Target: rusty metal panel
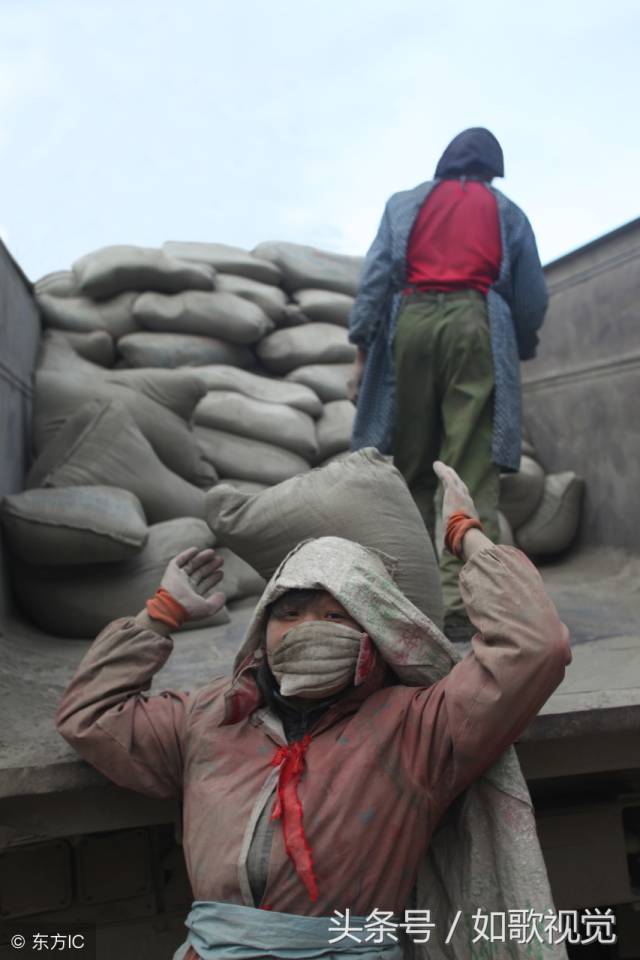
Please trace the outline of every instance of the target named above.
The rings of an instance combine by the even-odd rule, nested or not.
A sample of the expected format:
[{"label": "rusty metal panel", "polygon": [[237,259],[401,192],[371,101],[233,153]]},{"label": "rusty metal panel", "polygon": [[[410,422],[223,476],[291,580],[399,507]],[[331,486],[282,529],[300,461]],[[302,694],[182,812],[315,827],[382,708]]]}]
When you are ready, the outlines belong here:
[{"label": "rusty metal panel", "polygon": [[152,885],[150,855],[148,838],[145,830],[130,830],[111,834],[97,835],[82,838],[76,847],[77,897],[79,903],[94,904],[137,897],[150,890]]},{"label": "rusty metal panel", "polygon": [[71,904],[72,892],[71,855],[69,845],[63,841],[54,841],[35,845],[6,848],[0,855],[0,915],[5,919],[50,911],[62,910]]}]

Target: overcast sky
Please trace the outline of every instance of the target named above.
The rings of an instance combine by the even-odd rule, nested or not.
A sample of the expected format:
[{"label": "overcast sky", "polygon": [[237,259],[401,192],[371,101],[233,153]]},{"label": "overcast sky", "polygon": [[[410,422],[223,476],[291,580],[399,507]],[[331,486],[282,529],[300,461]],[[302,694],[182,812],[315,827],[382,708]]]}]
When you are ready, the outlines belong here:
[{"label": "overcast sky", "polygon": [[431,177],[437,159],[451,137],[467,126],[486,125],[500,138],[505,154],[506,178],[496,184],[528,213],[536,232],[543,261],[548,261],[640,215],[638,117],[640,4],[635,0],[484,1],[378,0],[183,0],[182,4],[165,0],[0,0],[0,234],[31,279],[66,266],[88,251],[113,242],[157,246],[165,240],[210,240],[251,248],[261,240],[290,240],[357,255],[366,252],[388,195]]}]

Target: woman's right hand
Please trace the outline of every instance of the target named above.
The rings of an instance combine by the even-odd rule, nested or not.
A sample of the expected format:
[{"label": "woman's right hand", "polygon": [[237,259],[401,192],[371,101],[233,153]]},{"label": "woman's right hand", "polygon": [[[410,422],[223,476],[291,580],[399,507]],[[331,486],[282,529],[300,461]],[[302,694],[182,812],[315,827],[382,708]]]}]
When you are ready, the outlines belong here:
[{"label": "woman's right hand", "polygon": [[211,549],[199,550],[196,546],[185,550],[171,560],[166,569],[160,585],[184,608],[189,620],[205,619],[214,615],[225,605],[225,595],[221,592],[212,592],[223,576],[222,566],[223,558],[216,555],[215,550]]}]

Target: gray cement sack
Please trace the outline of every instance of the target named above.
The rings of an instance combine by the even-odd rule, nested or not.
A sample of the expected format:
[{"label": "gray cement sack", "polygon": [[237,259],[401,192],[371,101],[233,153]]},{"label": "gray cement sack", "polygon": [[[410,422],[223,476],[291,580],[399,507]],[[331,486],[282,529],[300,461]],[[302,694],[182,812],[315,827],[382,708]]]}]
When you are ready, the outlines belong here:
[{"label": "gray cement sack", "polygon": [[250,301],[262,309],[267,316],[277,324],[282,318],[287,302],[286,295],[279,287],[263,283],[247,277],[219,273],[216,278],[216,290],[238,296]]},{"label": "gray cement sack", "polygon": [[169,295],[154,293],[144,293],[137,298],[134,307],[134,317],[141,327],[155,332],[189,334],[221,339],[231,343],[249,345],[255,343],[273,329],[273,322],[256,304],[230,293],[218,292],[186,291],[178,294]]},{"label": "gray cement sack", "polygon": [[499,506],[511,526],[512,530],[517,531],[522,524],[534,513],[542,498],[544,486],[544,472],[541,466],[534,460],[527,456],[521,456],[519,473],[502,474],[500,478],[500,491]]},{"label": "gray cement sack", "polygon": [[260,483],[255,481],[241,480],[234,478],[225,477],[223,481],[225,485],[229,485],[243,493],[246,493],[252,495],[269,488],[270,484]]},{"label": "gray cement sack", "polygon": [[513,533],[508,520],[501,511],[498,511],[499,540],[498,542],[503,545],[515,546],[515,541]]},{"label": "gray cement sack", "polygon": [[313,323],[303,326],[278,330],[263,339],[257,347],[257,353],[265,368],[275,374],[283,375],[308,364],[331,363],[348,363],[355,359],[356,347],[348,341],[347,332],[334,324]]},{"label": "gray cement sack", "polygon": [[68,270],[50,272],[34,283],[34,292],[37,299],[44,294],[59,297],[73,297],[78,295],[78,289],[76,280],[72,271]]},{"label": "gray cement sack", "polygon": [[[53,635],[87,639],[95,637],[110,621],[125,616],[134,616],[144,608],[145,602],[155,594],[167,565],[174,556],[192,545],[204,549],[214,545],[214,537],[204,521],[188,518],[181,518],[150,527],[147,544],[136,556],[117,564],[100,564],[66,568],[27,565],[16,561],[13,582],[16,598],[25,615],[41,629]],[[206,625],[230,622],[228,613],[224,607],[215,618],[187,623],[181,629],[195,629]]]},{"label": "gray cement sack", "polygon": [[286,328],[297,327],[310,324],[312,323],[311,319],[304,313],[298,304],[294,303],[288,303],[285,308],[282,315],[279,319],[277,325],[280,328]]},{"label": "gray cement sack", "polygon": [[265,579],[247,563],[227,548],[221,548],[215,552],[224,559],[222,580],[216,589],[224,592],[227,602],[239,600],[262,593],[266,585]]},{"label": "gray cement sack", "polygon": [[136,331],[139,327],[133,316],[133,306],[138,295],[134,293],[124,293],[107,300],[94,301],[85,297],[74,297],[64,298],[46,294],[37,295],[37,302],[42,314],[46,326],[59,330],[83,333],[89,333],[96,330],[104,330],[116,339]]},{"label": "gray cement sack", "polygon": [[332,323],[347,328],[349,323],[349,315],[354,302],[354,298],[345,294],[326,290],[304,289],[294,293],[293,298],[307,317],[314,322]]},{"label": "gray cement sack", "polygon": [[197,366],[216,363],[247,367],[255,364],[255,359],[247,347],[208,337],[185,334],[141,332],[122,337],[118,344],[118,350],[130,367],[147,367],[174,368],[182,366]]},{"label": "gray cement sack", "polygon": [[261,259],[243,249],[219,243],[195,242],[169,242],[163,244],[163,251],[173,257],[212,265],[217,272],[247,277],[266,284],[279,285],[281,280],[280,272],[276,266],[268,260]]},{"label": "gray cement sack", "polygon": [[355,412],[355,407],[349,400],[336,400],[325,405],[323,416],[317,421],[316,428],[318,448],[317,459],[321,462],[339,453],[350,449],[351,437]]},{"label": "gray cement sack", "polygon": [[212,365],[197,368],[196,374],[204,383],[208,391],[220,390],[237,392],[256,400],[268,403],[286,404],[315,418],[319,417],[323,411],[323,407],[317,395],[309,387],[262,376],[232,366]]},{"label": "gray cement sack", "polygon": [[213,290],[215,271],[211,266],[186,262],[177,259],[158,249],[126,245],[114,245],[105,247],[86,255],[75,262],[71,267],[82,295],[96,299],[112,297],[126,291],[155,291],[167,293],[175,293],[188,289]]},{"label": "gray cement sack", "polygon": [[364,258],[335,254],[305,245],[283,242],[263,242],[252,251],[255,256],[271,261],[282,271],[282,287],[291,292],[309,288],[336,291],[352,296],[356,294]]},{"label": "gray cement sack", "polygon": [[141,503],[149,524],[179,517],[203,517],[204,492],[168,469],[160,461],[124,406],[117,401],[104,402],[94,401],[82,408],[72,417],[33,465],[27,477],[27,487],[53,487],[60,488],[95,485],[117,487],[135,494]]},{"label": "gray cement sack", "polygon": [[210,392],[199,403],[194,415],[194,422],[199,425],[280,446],[299,455],[311,463],[318,455],[318,446],[314,421],[309,415],[284,404],[275,404],[256,400],[235,392],[218,390]]},{"label": "gray cement sack", "polygon": [[196,426],[194,431],[206,459],[214,466],[221,477],[232,477],[238,480],[247,480],[269,485],[273,485],[310,469],[309,463],[297,454],[278,446],[206,427]]},{"label": "gray cement sack", "polygon": [[128,372],[122,371],[90,376],[86,373],[66,373],[40,369],[35,376],[34,413],[32,424],[32,439],[35,453],[40,454],[72,415],[92,399],[117,400],[123,403],[163,464],[194,484],[204,487],[211,485],[215,478],[201,454],[192,432],[183,417],[173,411],[178,410],[182,414],[192,410],[205,391],[203,384],[196,378],[187,381],[181,371],[183,386],[177,383],[170,387],[168,381],[152,383],[148,371],[137,371],[145,376],[151,396],[147,395],[138,384],[136,388],[123,382]]},{"label": "gray cement sack", "polygon": [[[79,355],[72,345],[66,334],[61,331],[44,329],[41,337],[37,365],[37,371],[43,371],[62,373],[68,376],[72,376],[78,373],[94,377],[104,374],[104,369]],[[79,336],[90,336],[93,334],[81,335]]]},{"label": "gray cement sack", "polygon": [[[396,580],[401,591],[438,625],[442,623],[442,602],[439,571],[431,543],[416,506],[399,472],[372,447],[359,451],[340,461],[304,474],[254,496],[247,496],[223,483],[206,494],[206,517],[220,543],[227,546],[249,563],[265,578],[269,578],[290,550],[304,539],[325,536],[339,536],[382,551],[398,560]],[[384,512],[376,507],[384,503]]]},{"label": "gray cement sack", "polygon": [[97,330],[90,333],[80,333],[68,331],[64,335],[72,347],[80,356],[97,365],[108,368],[113,366],[115,359],[115,348],[113,339],[110,334],[103,330]]},{"label": "gray cement sack", "polygon": [[305,385],[315,392],[322,402],[326,403],[336,400],[346,400],[348,395],[348,382],[353,374],[353,363],[343,364],[314,364],[300,367],[287,374],[285,378],[287,382],[293,382]]},{"label": "gray cement sack", "polygon": [[140,501],[131,492],[111,487],[90,486],[64,489],[36,489],[5,497],[1,507],[2,526],[6,544],[11,554],[26,562],[54,566],[66,566],[79,564],[119,562],[138,553],[147,542],[148,529]]},{"label": "gray cement sack", "polygon": [[516,539],[518,546],[531,557],[544,557],[561,553],[569,547],[575,538],[578,529],[584,482],[571,471],[555,474],[545,476],[543,497],[535,512],[524,525],[517,530]]}]

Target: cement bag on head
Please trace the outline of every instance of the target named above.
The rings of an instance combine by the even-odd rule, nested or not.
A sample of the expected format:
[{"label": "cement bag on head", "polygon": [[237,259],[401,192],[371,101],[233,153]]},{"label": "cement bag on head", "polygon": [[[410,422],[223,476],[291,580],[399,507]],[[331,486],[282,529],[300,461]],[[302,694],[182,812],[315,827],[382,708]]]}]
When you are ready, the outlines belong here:
[{"label": "cement bag on head", "polygon": [[349,400],[336,400],[325,405],[323,416],[317,421],[316,428],[318,447],[317,460],[323,461],[337,453],[350,449],[351,436],[355,414],[355,407]]},{"label": "cement bag on head", "polygon": [[303,313],[313,322],[333,323],[346,328],[349,322],[349,315],[354,302],[354,298],[345,294],[326,290],[307,289],[297,291],[293,296],[294,300],[300,307]]},{"label": "cement bag on head", "polygon": [[255,400],[271,403],[286,404],[315,418],[322,414],[324,408],[317,395],[308,387],[262,376],[235,367],[220,365],[198,367],[196,374],[204,383],[208,391],[220,390],[240,393]]},{"label": "cement bag on head", "polygon": [[189,289],[213,290],[215,271],[211,266],[184,262],[168,255],[159,249],[125,245],[114,245],[105,247],[86,255],[75,262],[72,267],[79,289],[83,295],[93,298],[108,298],[126,291],[153,291],[174,293]]},{"label": "cement bag on head", "polygon": [[[105,401],[116,399],[123,403],[165,466],[199,486],[209,486],[214,478],[195,441],[193,434],[183,419],[168,406],[162,405],[141,391],[117,382],[109,382],[110,376],[119,379],[124,372],[88,376],[74,371],[72,375],[46,370],[37,372],[35,379],[35,397],[32,435],[35,453],[41,453],[69,418],[90,400],[97,399]],[[175,391],[181,398],[175,397],[171,404],[175,409],[192,400],[193,406],[204,393],[204,386],[195,378],[181,391]],[[174,393],[165,387],[167,397]]]},{"label": "cement bag on head", "polygon": [[45,275],[35,282],[34,287],[34,292],[37,298],[44,294],[59,297],[72,297],[78,295],[78,289],[76,280],[72,271],[68,270],[62,271],[55,271]]},{"label": "cement bag on head", "polygon": [[335,400],[347,400],[347,384],[353,373],[353,364],[346,363],[344,364],[315,364],[299,367],[286,375],[286,381],[304,384],[315,392],[324,404]]},{"label": "cement bag on head", "polygon": [[223,579],[216,589],[225,593],[226,601],[229,602],[262,593],[266,585],[265,579],[247,563],[227,548],[221,548],[215,552],[224,559],[223,572]]},{"label": "cement bag on head", "polygon": [[530,457],[522,456],[518,473],[500,475],[500,489],[499,506],[513,530],[517,530],[535,511],[542,498],[544,486],[544,472],[541,466]]},{"label": "cement bag on head", "polygon": [[297,454],[281,447],[206,427],[196,426],[194,431],[206,459],[213,464],[221,477],[227,476],[271,485],[310,469],[310,464]]},{"label": "cement bag on head", "polygon": [[51,328],[82,333],[87,333],[96,330],[104,330],[116,339],[136,331],[138,326],[133,316],[133,308],[137,293],[123,293],[108,300],[94,301],[84,297],[61,298],[47,294],[37,295],[37,301],[44,318],[45,325]]},{"label": "cement bag on head", "polygon": [[97,365],[104,367],[112,367],[115,360],[115,348],[113,339],[110,334],[103,330],[87,333],[79,333],[69,331],[63,334],[74,349],[80,356]]},{"label": "cement bag on head", "polygon": [[233,274],[251,278],[263,283],[279,285],[281,278],[280,272],[276,266],[268,260],[263,260],[240,248],[219,243],[193,242],[170,242],[163,243],[163,251],[173,257],[189,260],[212,265],[220,273]]},{"label": "cement bag on head", "polygon": [[155,332],[189,334],[221,339],[230,343],[250,345],[256,342],[273,329],[273,323],[265,313],[255,304],[229,293],[220,292],[187,291],[177,294],[169,295],[154,293],[145,293],[138,297],[134,306],[134,317],[141,327]]},{"label": "cement bag on head", "polygon": [[281,319],[287,304],[287,299],[285,294],[279,287],[263,283],[247,277],[235,276],[231,274],[218,274],[216,278],[216,290],[238,296],[250,301],[262,309],[269,318],[277,324]]},{"label": "cement bag on head", "polygon": [[[204,521],[190,518],[181,518],[150,527],[147,545],[134,557],[119,563],[89,565],[71,568],[32,566],[16,560],[13,582],[16,598],[25,615],[43,630],[54,635],[76,638],[92,638],[114,619],[125,616],[134,616],[144,608],[145,601],[155,594],[167,564],[174,556],[192,545],[202,549],[214,546],[214,538]],[[228,612],[224,609],[213,619],[189,622],[182,629],[198,628],[208,624],[229,622]]]},{"label": "cement bag on head", "polygon": [[124,406],[117,401],[106,402],[92,401],[72,417],[33,465],[27,477],[27,487],[70,487],[90,485],[118,487],[136,494],[150,523],[186,516],[203,517],[204,492],[168,469],[162,464]]},{"label": "cement bag on head", "polygon": [[185,334],[141,332],[123,337],[118,344],[118,348],[128,365],[135,367],[149,367],[172,368],[183,366],[196,366],[217,363],[246,367],[255,363],[255,359],[247,347],[208,337]]},{"label": "cement bag on head", "polygon": [[303,539],[327,536],[339,536],[385,552],[399,561],[397,582],[401,590],[438,625],[442,620],[442,601],[438,566],[428,534],[413,500],[399,472],[373,448],[365,448],[340,461],[299,476],[254,496],[247,496],[222,483],[206,494],[207,519],[220,543],[227,546],[253,566],[263,577],[269,578],[288,552]]},{"label": "cement bag on head", "polygon": [[140,501],[128,491],[111,487],[92,486],[63,489],[36,489],[5,497],[2,503],[2,524],[6,543],[11,553],[26,562],[53,566],[120,561],[138,553],[147,541],[148,529]]},{"label": "cement bag on head", "polygon": [[196,425],[208,427],[280,446],[297,454],[311,462],[316,458],[318,451],[314,421],[309,415],[286,405],[254,400],[239,393],[224,391],[212,391],[200,401],[194,415]]},{"label": "cement bag on head", "polygon": [[499,543],[502,545],[506,545],[515,546],[515,539],[508,520],[501,511],[498,511]]},{"label": "cement bag on head", "polygon": [[257,347],[257,353],[265,368],[271,372],[282,375],[304,365],[318,363],[347,363],[355,359],[356,347],[348,341],[347,332],[334,324],[315,323],[304,326],[278,330],[264,338]]},{"label": "cement bag on head", "polygon": [[516,533],[516,541],[519,547],[531,557],[547,556],[560,553],[570,546],[577,533],[584,486],[584,481],[570,471],[545,476],[543,497],[533,516]]},{"label": "cement bag on head", "polygon": [[258,245],[253,251],[254,255],[271,261],[280,268],[282,275],[282,286],[290,292],[308,288],[337,291],[352,296],[356,293],[364,258],[335,254],[309,246],[284,242],[265,242]]}]

